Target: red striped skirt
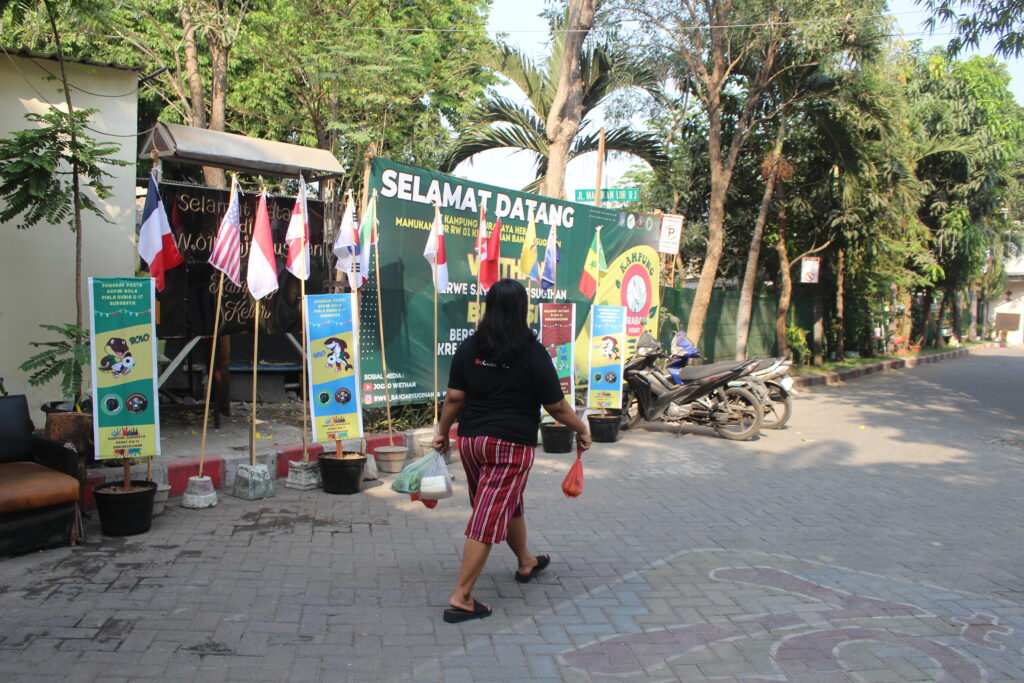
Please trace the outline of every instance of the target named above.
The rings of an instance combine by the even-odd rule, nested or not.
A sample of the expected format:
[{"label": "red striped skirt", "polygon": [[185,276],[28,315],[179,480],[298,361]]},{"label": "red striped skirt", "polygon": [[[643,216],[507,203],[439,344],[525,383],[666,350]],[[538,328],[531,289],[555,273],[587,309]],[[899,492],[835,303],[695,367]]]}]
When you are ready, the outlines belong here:
[{"label": "red striped skirt", "polygon": [[490,437],[458,437],[458,446],[468,485],[472,512],[465,534],[469,538],[486,543],[500,543],[506,538],[510,519],[523,516],[523,494],[534,459],[535,448]]}]

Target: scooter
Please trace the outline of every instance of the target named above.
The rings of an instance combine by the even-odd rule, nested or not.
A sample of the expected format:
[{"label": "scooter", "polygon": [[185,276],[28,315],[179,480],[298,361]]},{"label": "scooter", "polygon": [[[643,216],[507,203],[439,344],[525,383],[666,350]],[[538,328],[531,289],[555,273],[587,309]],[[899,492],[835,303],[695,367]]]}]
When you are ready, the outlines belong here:
[{"label": "scooter", "polygon": [[[685,367],[687,350],[682,344],[686,336],[677,332],[672,356],[665,355],[659,342],[646,331],[637,340],[636,354],[625,363],[622,428],[627,429],[643,420],[671,422],[696,424],[709,425],[722,437],[733,440],[748,440],[760,431],[764,406],[750,389],[729,384],[749,374],[758,365],[756,361],[728,362],[705,366]],[[668,357],[668,373],[662,373],[655,366],[656,360]]]},{"label": "scooter", "polygon": [[[759,358],[751,359],[757,363],[748,375],[733,381],[729,385],[749,389],[761,402],[764,410],[761,429],[779,429],[787,423],[792,413],[792,404],[790,396],[795,394],[792,377],[787,376],[793,361],[778,356],[778,358]],[[673,341],[674,354],[668,365],[668,371],[676,383],[680,383],[679,371],[688,365],[690,358],[704,358],[679,327],[679,320],[672,315],[672,320],[677,326],[677,331]],[[735,361],[724,361],[719,363],[700,367],[728,367]]]}]

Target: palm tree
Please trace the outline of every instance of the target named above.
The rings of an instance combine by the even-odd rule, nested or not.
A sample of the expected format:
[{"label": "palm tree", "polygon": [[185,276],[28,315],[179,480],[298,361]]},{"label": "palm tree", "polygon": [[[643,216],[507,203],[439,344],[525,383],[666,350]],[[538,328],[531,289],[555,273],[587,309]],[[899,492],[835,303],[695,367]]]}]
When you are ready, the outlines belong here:
[{"label": "palm tree", "polygon": [[[506,97],[491,93],[471,119],[471,123],[463,130],[450,153],[442,163],[442,170],[449,172],[462,162],[481,152],[503,148],[525,151],[535,156],[535,180],[523,189],[536,192],[542,185],[547,174],[549,161],[546,123],[557,86],[562,48],[561,34],[557,34],[545,63],[540,67],[517,48],[501,44],[483,61],[483,65],[505,76],[517,85],[527,98],[527,103],[518,104]],[[623,88],[636,86],[658,97],[658,81],[654,73],[605,46],[597,45],[581,50],[580,61],[583,84],[583,118],[579,131],[569,150],[568,160],[598,150],[599,136],[588,116],[613,93]],[[663,145],[655,136],[623,127],[614,127],[606,131],[606,150],[633,154],[656,168],[668,162]]]}]

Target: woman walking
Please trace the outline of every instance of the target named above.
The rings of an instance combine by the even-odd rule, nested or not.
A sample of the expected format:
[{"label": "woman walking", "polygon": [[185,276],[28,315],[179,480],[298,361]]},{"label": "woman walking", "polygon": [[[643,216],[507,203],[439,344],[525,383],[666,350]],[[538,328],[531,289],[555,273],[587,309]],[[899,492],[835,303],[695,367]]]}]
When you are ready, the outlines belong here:
[{"label": "woman walking", "polygon": [[472,591],[484,567],[492,546],[505,540],[519,561],[514,579],[527,584],[550,564],[550,555],[532,555],[527,546],[527,533],[523,512],[523,493],[534,458],[541,406],[557,420],[575,430],[580,447],[587,449],[591,444],[590,432],[564,397],[551,358],[527,325],[529,301],[525,288],[516,280],[502,279],[487,292],[485,313],[475,334],[461,344],[452,361],[448,388],[433,446],[442,453],[447,453],[449,429],[458,417],[458,447],[467,478],[472,511],[465,533],[466,539],[460,573],[443,620],[453,623],[490,616],[491,607],[474,599]]}]

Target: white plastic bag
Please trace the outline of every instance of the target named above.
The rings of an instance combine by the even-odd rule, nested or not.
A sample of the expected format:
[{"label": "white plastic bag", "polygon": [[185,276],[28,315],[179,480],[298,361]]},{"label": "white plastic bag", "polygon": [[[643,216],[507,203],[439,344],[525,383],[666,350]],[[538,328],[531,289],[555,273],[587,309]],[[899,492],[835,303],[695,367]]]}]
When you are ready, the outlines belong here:
[{"label": "white plastic bag", "polygon": [[442,455],[435,450],[429,467],[425,472],[420,482],[419,497],[426,500],[441,500],[453,496],[452,480]]}]

